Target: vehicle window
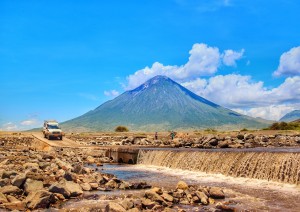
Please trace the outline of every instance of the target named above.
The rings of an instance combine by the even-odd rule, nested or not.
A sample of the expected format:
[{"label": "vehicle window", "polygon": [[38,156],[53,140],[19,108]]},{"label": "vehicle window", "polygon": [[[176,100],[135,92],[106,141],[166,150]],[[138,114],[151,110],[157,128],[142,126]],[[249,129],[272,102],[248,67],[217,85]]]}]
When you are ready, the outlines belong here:
[{"label": "vehicle window", "polygon": [[61,129],[56,125],[48,125],[48,129]]}]

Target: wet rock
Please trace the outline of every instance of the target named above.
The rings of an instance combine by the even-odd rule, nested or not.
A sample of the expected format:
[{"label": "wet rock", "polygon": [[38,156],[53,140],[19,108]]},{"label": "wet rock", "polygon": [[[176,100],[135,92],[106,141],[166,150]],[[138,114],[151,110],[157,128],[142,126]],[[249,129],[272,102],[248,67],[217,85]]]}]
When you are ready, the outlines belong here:
[{"label": "wet rock", "polygon": [[216,208],[222,211],[223,212],[236,212],[237,211],[234,207],[226,205],[220,202],[219,201],[216,205]]},{"label": "wet rock", "polygon": [[210,197],[214,198],[215,199],[224,199],[225,197],[225,195],[222,189],[217,187],[211,187],[209,190]]},{"label": "wet rock", "polygon": [[22,175],[17,175],[11,182],[11,184],[20,188],[24,183],[26,179],[26,175],[24,174],[20,174]]},{"label": "wet rock", "polygon": [[119,204],[114,202],[110,202],[105,208],[105,211],[108,212],[126,212],[126,210]]},{"label": "wet rock", "polygon": [[179,181],[177,184],[176,188],[179,189],[185,190],[188,189],[188,185],[183,181]]},{"label": "wet rock", "polygon": [[27,206],[30,210],[31,209],[48,208],[50,204],[54,202],[54,196],[52,193],[45,190],[40,190],[38,191],[31,191],[25,200],[26,204],[27,202]]},{"label": "wet rock", "polygon": [[83,194],[82,187],[81,189],[80,185],[71,181],[60,180],[62,181],[55,183],[49,187],[49,191],[53,193],[57,193],[62,194],[65,198],[76,197],[82,194]]},{"label": "wet rock", "polygon": [[35,191],[43,189],[43,182],[41,181],[29,179],[28,178],[25,182],[24,187],[24,189],[26,193],[30,193],[31,191]]},{"label": "wet rock", "polygon": [[0,193],[13,195],[17,195],[22,193],[22,190],[17,187],[18,186],[9,185],[7,186],[1,187],[0,189]]},{"label": "wet rock", "polygon": [[203,205],[207,205],[208,203],[208,198],[205,193],[198,191],[196,191],[196,194],[197,196],[200,200]]}]

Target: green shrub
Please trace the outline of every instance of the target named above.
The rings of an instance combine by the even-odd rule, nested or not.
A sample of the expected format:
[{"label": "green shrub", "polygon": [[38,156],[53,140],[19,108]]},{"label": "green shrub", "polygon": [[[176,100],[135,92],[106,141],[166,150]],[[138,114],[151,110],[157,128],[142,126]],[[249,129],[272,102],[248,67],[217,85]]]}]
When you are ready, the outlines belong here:
[{"label": "green shrub", "polygon": [[240,131],[248,131],[248,129],[246,128],[244,128]]},{"label": "green shrub", "polygon": [[267,129],[272,130],[296,130],[300,129],[300,124],[298,123],[291,123],[281,122],[278,122],[274,123]]},{"label": "green shrub", "polygon": [[118,126],[115,128],[115,132],[128,132],[129,131],[127,127],[125,126]]}]

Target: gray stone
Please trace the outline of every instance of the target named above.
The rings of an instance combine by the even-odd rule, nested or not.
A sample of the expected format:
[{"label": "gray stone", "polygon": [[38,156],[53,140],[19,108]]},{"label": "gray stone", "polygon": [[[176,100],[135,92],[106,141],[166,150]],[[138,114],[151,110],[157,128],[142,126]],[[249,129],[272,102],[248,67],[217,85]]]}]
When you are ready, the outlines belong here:
[{"label": "gray stone", "polygon": [[26,175],[24,174],[20,174],[22,175],[18,175],[11,181],[12,185],[16,186],[20,188],[24,183],[26,179]]}]

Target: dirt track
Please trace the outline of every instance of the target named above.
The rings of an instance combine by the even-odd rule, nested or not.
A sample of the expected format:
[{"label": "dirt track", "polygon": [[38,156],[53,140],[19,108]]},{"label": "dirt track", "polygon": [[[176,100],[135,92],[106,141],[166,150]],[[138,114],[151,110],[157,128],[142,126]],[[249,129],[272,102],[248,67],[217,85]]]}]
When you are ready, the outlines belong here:
[{"label": "dirt track", "polygon": [[65,137],[63,137],[63,140],[49,140],[45,138],[44,137],[42,133],[32,133],[33,136],[38,139],[44,142],[53,147],[81,147],[81,145],[80,145],[74,141],[71,140]]}]

